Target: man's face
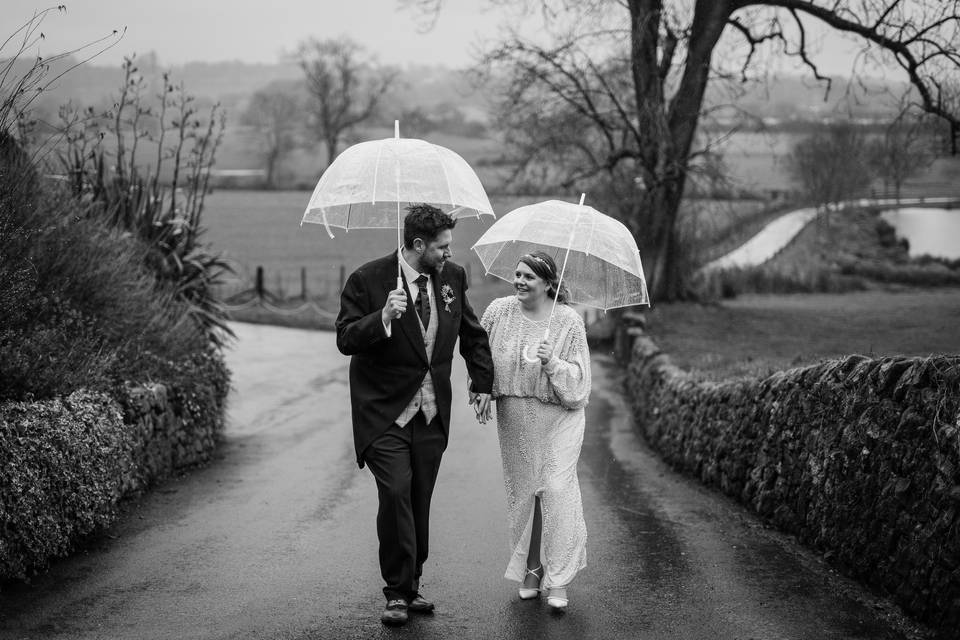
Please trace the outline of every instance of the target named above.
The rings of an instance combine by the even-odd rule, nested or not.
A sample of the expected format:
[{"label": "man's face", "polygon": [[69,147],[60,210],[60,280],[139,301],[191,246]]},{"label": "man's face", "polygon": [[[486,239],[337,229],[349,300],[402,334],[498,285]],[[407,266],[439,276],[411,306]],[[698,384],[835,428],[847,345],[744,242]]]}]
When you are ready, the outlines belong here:
[{"label": "man's face", "polygon": [[[431,274],[437,274],[441,271],[446,260],[452,256],[450,247],[452,240],[452,232],[449,228],[437,233],[437,236],[431,241],[424,243],[424,249],[420,256],[420,270]],[[417,238],[418,243],[423,241]]]}]

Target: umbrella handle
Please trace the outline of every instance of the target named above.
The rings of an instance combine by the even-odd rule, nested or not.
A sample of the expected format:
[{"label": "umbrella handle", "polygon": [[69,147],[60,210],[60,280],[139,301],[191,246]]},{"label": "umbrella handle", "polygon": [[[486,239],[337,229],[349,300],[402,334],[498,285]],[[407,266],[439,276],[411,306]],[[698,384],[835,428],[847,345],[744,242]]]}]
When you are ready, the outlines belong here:
[{"label": "umbrella handle", "polygon": [[[523,350],[522,356],[527,362],[534,363],[540,360],[538,356],[530,357],[529,350],[532,345],[527,345]],[[542,340],[549,340],[549,327],[545,330],[544,335]]]},{"label": "umbrella handle", "polygon": [[[555,311],[559,296],[559,288],[563,281],[566,267],[576,228],[576,224],[580,215],[579,210],[572,226],[565,255],[558,279],[557,287],[558,289],[554,296],[550,314],[548,318],[547,327],[544,333],[543,340],[548,340],[550,323]],[[524,359],[532,363],[538,361],[539,358],[530,359],[527,347],[525,348],[523,354]],[[583,205],[586,194],[581,194],[579,206]]]},{"label": "umbrella handle", "polygon": [[[397,277],[396,284],[396,289],[398,290],[402,290],[403,288],[403,280],[402,276],[399,272]],[[398,261],[398,273],[400,270],[400,266]]]}]

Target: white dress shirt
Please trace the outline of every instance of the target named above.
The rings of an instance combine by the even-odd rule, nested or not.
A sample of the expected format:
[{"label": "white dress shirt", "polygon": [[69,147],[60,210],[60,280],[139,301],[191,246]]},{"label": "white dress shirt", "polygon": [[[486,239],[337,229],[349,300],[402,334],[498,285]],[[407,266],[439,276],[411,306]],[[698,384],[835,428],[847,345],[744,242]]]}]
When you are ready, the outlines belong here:
[{"label": "white dress shirt", "polygon": [[[402,252],[398,252],[401,268],[410,296],[411,307],[415,304],[419,294],[419,289],[414,282],[420,275],[424,275],[427,279],[426,289],[431,302],[433,298],[432,280],[430,274],[426,273],[422,274],[409,265],[402,255]],[[385,333],[387,337],[391,337],[392,332],[391,329],[392,323],[389,322],[384,324]],[[408,308],[408,313],[413,309]]]}]

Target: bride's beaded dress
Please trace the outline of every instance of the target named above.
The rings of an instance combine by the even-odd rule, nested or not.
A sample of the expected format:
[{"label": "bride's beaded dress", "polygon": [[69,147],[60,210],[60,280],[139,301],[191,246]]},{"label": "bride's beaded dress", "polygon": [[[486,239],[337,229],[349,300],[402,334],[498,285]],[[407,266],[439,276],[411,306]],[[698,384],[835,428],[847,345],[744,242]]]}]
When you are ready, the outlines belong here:
[{"label": "bride's beaded dress", "polygon": [[546,365],[524,360],[523,351],[529,345],[533,355],[542,340],[547,321],[533,321],[524,315],[515,295],[494,300],[484,313],[481,323],[489,335],[494,364],[494,384],[492,394],[496,401],[498,430],[508,505],[510,540],[513,551],[504,576],[510,580],[523,581],[532,527],[535,496],[540,496],[542,512],[541,560],[546,572],[540,587],[566,586],[586,564],[586,531],[576,467],[583,440],[585,421],[584,409],[591,389],[590,361],[583,321],[575,311],[566,305],[558,304],[550,324],[550,338],[555,346],[554,355]]}]

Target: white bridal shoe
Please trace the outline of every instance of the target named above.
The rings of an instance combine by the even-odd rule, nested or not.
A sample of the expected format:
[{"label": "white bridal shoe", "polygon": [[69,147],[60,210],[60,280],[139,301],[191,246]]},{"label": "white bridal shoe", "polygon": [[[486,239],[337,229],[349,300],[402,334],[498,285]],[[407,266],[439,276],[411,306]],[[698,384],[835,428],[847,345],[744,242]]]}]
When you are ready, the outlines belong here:
[{"label": "white bridal shoe", "polygon": [[537,580],[537,586],[532,588],[523,586],[522,582],[518,590],[519,596],[522,600],[527,600],[537,598],[539,595],[541,590],[539,587],[541,581],[543,577],[544,570],[542,565],[534,569],[526,569],[525,580],[527,575],[533,575]]},{"label": "white bridal shoe", "polygon": [[566,588],[562,587],[551,587],[548,592],[547,603],[554,611],[561,613],[565,611],[569,603]]}]

